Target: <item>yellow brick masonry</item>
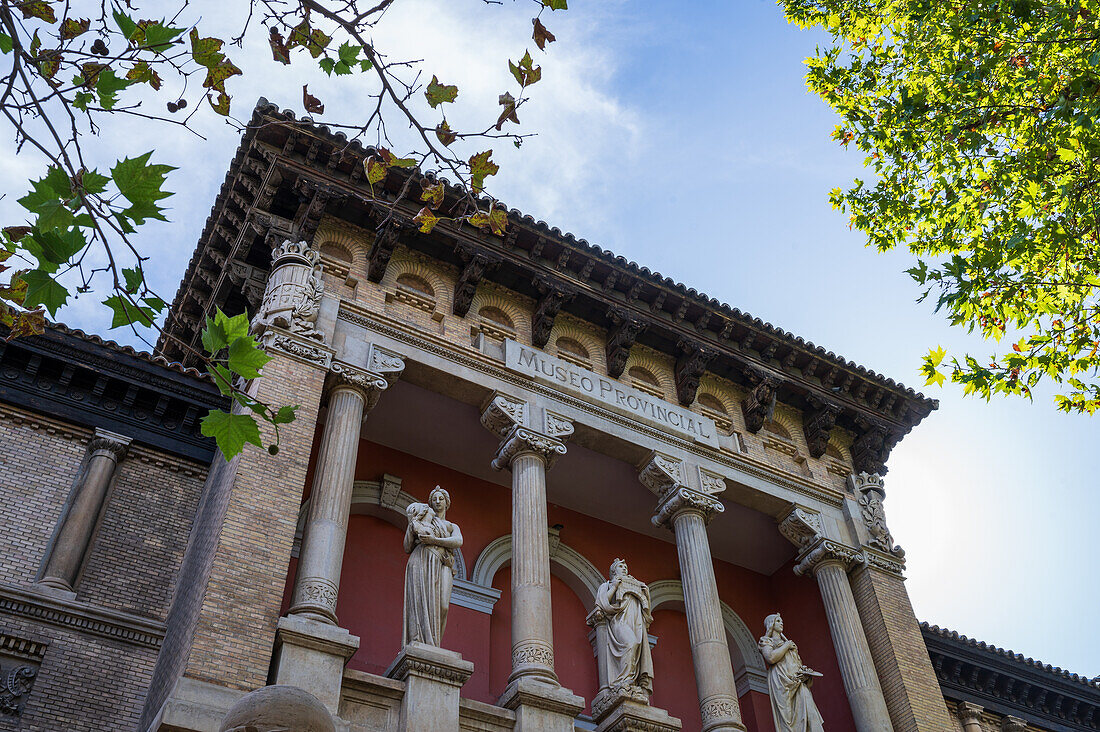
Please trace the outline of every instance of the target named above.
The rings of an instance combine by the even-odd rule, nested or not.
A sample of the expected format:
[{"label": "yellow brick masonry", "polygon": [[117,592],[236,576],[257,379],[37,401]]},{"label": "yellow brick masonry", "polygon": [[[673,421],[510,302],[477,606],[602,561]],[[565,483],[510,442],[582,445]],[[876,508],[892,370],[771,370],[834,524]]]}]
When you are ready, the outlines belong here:
[{"label": "yellow brick masonry", "polygon": [[860,567],[851,574],[853,592],[882,688],[895,732],[942,732],[956,728],[946,706],[902,578],[872,567]]},{"label": "yellow brick masonry", "polygon": [[280,427],[280,451],[276,457],[249,445],[239,458],[226,512],[216,544],[215,554],[184,672],[186,676],[240,690],[250,690],[266,684],[274,637],[317,419],[325,372],[274,351],[261,379],[256,382],[257,397],[275,405],[300,404],[295,422]]}]

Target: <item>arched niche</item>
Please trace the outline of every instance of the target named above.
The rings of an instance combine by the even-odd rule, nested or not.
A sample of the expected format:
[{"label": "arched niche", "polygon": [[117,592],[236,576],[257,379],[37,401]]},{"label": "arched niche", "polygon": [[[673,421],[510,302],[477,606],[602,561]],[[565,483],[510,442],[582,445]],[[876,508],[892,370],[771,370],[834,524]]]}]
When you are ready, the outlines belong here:
[{"label": "arched niche", "polygon": [[[552,570],[557,569],[556,575],[565,582],[576,595],[590,608],[594,606],[597,591],[605,579],[598,569],[582,555],[558,540],[555,532],[551,532],[551,544],[550,561]],[[500,537],[489,543],[481,553],[476,561],[470,578],[473,583],[485,588],[491,588],[494,577],[501,568],[510,563],[512,552],[512,538],[509,534]]]},{"label": "arched niche", "polygon": [[[724,601],[721,606],[723,624],[728,638],[737,686],[738,695],[742,696],[749,690],[768,694],[767,677],[767,670],[759,651],[756,639],[742,619]],[[679,580],[667,579],[649,583],[652,610],[656,611],[664,605],[671,609],[684,611],[684,598],[682,585]]]},{"label": "arched niche", "polygon": [[[350,513],[377,517],[403,530],[407,527],[406,508],[418,500],[401,489],[401,478],[386,474],[381,481],[354,481]],[[456,571],[450,604],[490,613],[500,593],[490,586],[480,586],[469,580],[463,552],[459,549],[455,553]],[[292,556],[297,556],[308,513],[310,501],[308,498],[300,507],[294,546]]]}]

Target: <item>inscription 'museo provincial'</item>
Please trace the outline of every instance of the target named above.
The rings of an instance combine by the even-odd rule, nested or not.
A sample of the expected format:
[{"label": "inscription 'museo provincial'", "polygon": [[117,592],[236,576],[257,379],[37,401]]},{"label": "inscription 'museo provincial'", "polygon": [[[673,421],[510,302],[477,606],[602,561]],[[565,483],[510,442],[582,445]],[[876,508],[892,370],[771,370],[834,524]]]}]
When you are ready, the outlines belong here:
[{"label": "inscription 'museo provincial'", "polygon": [[541,382],[590,398],[629,416],[712,447],[718,447],[716,426],[712,420],[573,364],[512,340],[505,340],[505,366],[511,370],[521,373]]}]

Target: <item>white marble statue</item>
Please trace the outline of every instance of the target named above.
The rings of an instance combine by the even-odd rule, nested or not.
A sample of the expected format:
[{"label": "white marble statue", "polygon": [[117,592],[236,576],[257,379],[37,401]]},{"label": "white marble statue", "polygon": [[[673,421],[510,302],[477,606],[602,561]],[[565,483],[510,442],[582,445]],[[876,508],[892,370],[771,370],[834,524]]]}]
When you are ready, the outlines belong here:
[{"label": "white marble statue", "polygon": [[463,540],[459,527],[444,517],[451,502],[448,492],[437,485],[431,492],[427,503],[411,503],[406,510],[408,525],[404,539],[404,549],[410,556],[406,565],[403,632],[403,646],[415,641],[440,648],[445,625],[456,567],[455,552],[461,547]]},{"label": "white marble statue", "polygon": [[648,631],[652,619],[648,586],[630,575],[625,561],[617,558],[610,567],[610,579],[602,584],[597,592],[596,609],[606,620],[606,641],[597,649],[607,673],[606,685],[613,694],[623,694],[648,700],[652,692],[653,666]]},{"label": "white marble statue", "polygon": [[765,618],[765,635],[759,639],[758,645],[768,668],[768,684],[775,725],[777,732],[823,732],[823,720],[813,699],[810,689],[813,679],[822,675],[804,665],[798,653],[796,644],[783,634],[783,620],[777,612]]}]

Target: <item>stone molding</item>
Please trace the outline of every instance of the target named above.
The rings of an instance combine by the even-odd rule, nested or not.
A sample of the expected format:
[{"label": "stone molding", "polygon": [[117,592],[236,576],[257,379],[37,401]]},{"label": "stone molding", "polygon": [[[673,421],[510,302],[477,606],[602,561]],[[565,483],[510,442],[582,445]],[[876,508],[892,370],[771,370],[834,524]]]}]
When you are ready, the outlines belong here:
[{"label": "stone molding", "polygon": [[42,622],[80,633],[86,633],[142,647],[159,648],[163,640],[165,628],[163,623],[93,606],[89,604],[10,585],[0,583],[0,612],[38,622]]},{"label": "stone molding", "polygon": [[704,732],[719,727],[727,729],[745,729],[743,723],[733,721],[739,718],[739,705],[737,699],[729,695],[723,694],[716,694],[706,698],[700,702],[700,707]]},{"label": "stone molding", "polygon": [[602,692],[591,702],[592,714],[597,723],[596,731],[601,732],[676,732],[681,729],[680,720],[672,717],[663,709],[650,706],[647,701],[638,699],[631,696],[615,695]]},{"label": "stone molding", "polygon": [[654,450],[640,469],[639,480],[657,496],[662,496],[674,488],[680,486],[684,486],[686,481],[684,462]]},{"label": "stone molding", "polygon": [[894,540],[887,526],[883,503],[886,494],[882,478],[876,473],[859,472],[849,475],[847,481],[848,488],[857,496],[857,501],[860,508],[860,517],[869,535],[868,545],[896,558],[898,562],[904,562],[905,552],[901,547],[894,544]]},{"label": "stone molding", "polygon": [[779,522],[779,532],[802,551],[822,536],[821,515],[811,510],[796,506]]},{"label": "stone molding", "polygon": [[300,362],[322,369],[328,369],[335,356],[335,350],[316,340],[306,338],[277,326],[272,325],[268,327],[259,340],[261,345],[267,350],[280,352]]},{"label": "stone molding", "polygon": [[862,550],[862,554],[865,564],[868,568],[904,578],[905,563],[897,557],[883,552],[877,549],[865,546]]},{"label": "stone molding", "polygon": [[359,648],[359,638],[351,635],[345,630],[314,621],[290,616],[283,616],[278,620],[276,646],[291,645],[316,651],[329,655],[344,658],[345,664]]},{"label": "stone molding", "polygon": [[499,470],[510,469],[514,460],[518,457],[525,454],[534,454],[544,461],[547,469],[551,468],[556,458],[567,453],[566,445],[559,440],[523,427],[516,427],[512,430],[501,444],[491,464],[494,469]]},{"label": "stone molding", "polygon": [[520,678],[510,683],[500,698],[498,704],[507,709],[514,710],[521,706],[530,707],[574,718],[584,709],[584,699],[559,686],[526,678]]},{"label": "stone molding", "polygon": [[407,645],[402,649],[386,671],[384,676],[399,681],[406,682],[411,675],[457,687],[463,686],[473,673],[474,666],[472,662],[463,660],[459,653],[415,642]]},{"label": "stone molding", "polygon": [[529,405],[524,401],[495,391],[486,401],[482,408],[481,422],[484,427],[500,438],[506,438],[510,431],[516,427],[529,425]]},{"label": "stone molding", "polygon": [[795,574],[799,576],[814,574],[822,567],[832,563],[840,564],[846,571],[864,560],[863,554],[858,550],[831,539],[822,538],[799,555],[799,562],[794,569]]},{"label": "stone molding", "polygon": [[554,669],[554,653],[553,648],[550,644],[537,639],[528,639],[513,647],[511,653],[513,669],[528,665],[534,665]]},{"label": "stone molding", "polygon": [[486,587],[469,580],[457,578],[453,580],[451,604],[491,615],[495,606],[501,595],[501,590],[491,587]]},{"label": "stone molding", "polygon": [[831,488],[778,469],[759,459],[743,453],[732,453],[713,449],[685,440],[630,419],[592,403],[526,380],[499,367],[499,361],[475,352],[459,349],[454,343],[429,333],[414,331],[400,321],[343,301],[337,318],[367,329],[495,379],[554,399],[587,414],[688,453],[714,462],[749,476],[766,481],[776,486],[814,499],[835,508],[843,505],[843,494]]}]

